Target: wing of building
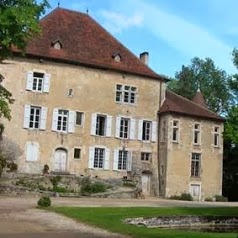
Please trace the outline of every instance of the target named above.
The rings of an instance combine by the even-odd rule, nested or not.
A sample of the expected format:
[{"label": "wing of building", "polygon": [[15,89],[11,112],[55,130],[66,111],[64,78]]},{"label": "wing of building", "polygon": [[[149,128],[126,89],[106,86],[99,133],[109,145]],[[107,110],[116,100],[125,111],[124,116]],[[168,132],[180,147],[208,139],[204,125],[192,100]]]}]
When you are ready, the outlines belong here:
[{"label": "wing of building", "polygon": [[[73,174],[81,176],[97,176],[103,179],[110,178],[119,179],[128,178],[141,180],[142,188],[144,194],[168,196],[178,193],[190,191],[193,184],[200,184],[200,190],[209,195],[220,194],[221,185],[220,181],[221,173],[222,140],[221,136],[223,120],[206,109],[169,92],[165,101],[165,85],[166,79],[149,68],[147,64],[148,55],[145,51],[139,59],[97,23],[89,15],[60,8],[57,8],[40,20],[42,30],[41,35],[29,41],[24,57],[19,50],[14,49],[14,57],[6,61],[1,70],[5,78],[4,84],[13,94],[16,101],[12,106],[12,120],[6,123],[6,136],[17,142],[24,152],[18,162],[18,171],[24,173],[42,173],[44,165],[48,165],[52,173],[65,174]],[[200,161],[199,174],[195,180],[191,174],[191,162],[194,158]],[[204,161],[212,161],[214,172],[208,177],[209,181],[205,179],[208,173],[203,166],[208,166]],[[169,97],[177,97],[188,104],[182,106],[176,111],[170,110],[176,108],[178,104]],[[193,143],[196,126],[199,126],[198,143]],[[207,189],[203,190],[203,182],[209,183],[212,178],[215,182]],[[198,108],[197,115],[186,113],[189,104],[189,109]],[[213,145],[214,135],[218,135],[218,144]],[[197,169],[192,167],[197,176]],[[177,135],[175,142],[173,133]],[[209,148],[203,150],[203,145]],[[210,126],[209,132],[206,126]]]}]

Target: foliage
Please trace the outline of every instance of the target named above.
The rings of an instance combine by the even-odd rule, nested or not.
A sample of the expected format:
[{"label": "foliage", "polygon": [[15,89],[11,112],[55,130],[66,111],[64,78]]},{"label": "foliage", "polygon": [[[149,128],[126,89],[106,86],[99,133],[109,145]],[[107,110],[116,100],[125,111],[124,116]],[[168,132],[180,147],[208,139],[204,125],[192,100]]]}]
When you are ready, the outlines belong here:
[{"label": "foliage", "polygon": [[86,178],[83,178],[81,182],[81,186],[80,193],[83,195],[89,195],[93,193],[97,193],[104,192],[106,191],[107,187],[106,185],[100,182],[92,182],[89,177],[84,177]]},{"label": "foliage", "polygon": [[177,200],[192,201],[193,201],[193,196],[192,198],[191,194],[187,193],[183,193],[180,195],[174,195],[168,198],[170,199]]},{"label": "foliage", "polygon": [[124,224],[123,220],[127,218],[138,217],[156,217],[166,215],[187,215],[230,216],[237,216],[238,212],[238,207],[225,207],[205,208],[173,207],[112,207],[100,207],[96,208],[88,207],[53,207],[52,210],[63,214],[67,216],[85,223],[105,229],[116,233],[120,233],[127,236],[137,238],[188,238],[233,238],[237,236],[233,233],[212,233],[190,232],[172,229],[171,230],[155,228],[151,229]]},{"label": "foliage", "polygon": [[11,51],[13,46],[21,50],[24,50],[26,46],[28,40],[34,36],[40,33],[39,19],[41,15],[45,13],[46,8],[48,8],[49,4],[47,0],[43,0],[40,2],[33,0],[2,0],[0,3],[0,61],[7,57],[11,56]]},{"label": "foliage", "polygon": [[48,174],[49,172],[49,167],[46,163],[43,168],[43,174]]},{"label": "foliage", "polygon": [[57,189],[58,185],[62,178],[61,176],[55,176],[51,178],[50,179],[50,180],[53,186],[53,191],[55,191]]},{"label": "foliage", "polygon": [[51,206],[51,199],[49,197],[45,196],[44,196],[40,198],[37,203],[39,205],[37,206],[43,207],[47,207]]},{"label": "foliage", "polygon": [[227,202],[228,201],[227,198],[221,195],[215,195],[215,201],[218,202]]},{"label": "foliage", "polygon": [[191,60],[191,64],[187,66],[183,65],[181,71],[175,73],[175,79],[168,83],[168,88],[178,94],[191,100],[195,95],[198,89],[200,89],[205,99],[207,105],[209,109],[219,114],[227,112],[231,98],[231,95],[229,89],[229,81],[231,77],[223,70],[216,67],[212,59],[208,58],[204,60],[196,57]]},{"label": "foliage", "polygon": [[18,167],[18,165],[16,163],[12,162],[8,163],[7,164],[7,168],[9,168],[9,171],[12,172],[17,171]]}]

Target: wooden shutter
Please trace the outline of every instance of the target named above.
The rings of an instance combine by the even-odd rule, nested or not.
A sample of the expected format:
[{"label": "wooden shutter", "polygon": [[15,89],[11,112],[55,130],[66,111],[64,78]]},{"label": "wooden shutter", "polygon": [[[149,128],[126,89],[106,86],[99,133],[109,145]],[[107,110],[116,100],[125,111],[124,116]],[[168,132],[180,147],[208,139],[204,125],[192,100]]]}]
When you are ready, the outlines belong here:
[{"label": "wooden shutter", "polygon": [[58,110],[56,107],[54,110],[53,108],[53,112],[52,125],[52,131],[57,131],[58,116]]},{"label": "wooden shutter", "polygon": [[26,90],[32,90],[33,84],[33,71],[28,71],[27,76]]},{"label": "wooden shutter", "polygon": [[106,124],[106,135],[107,137],[111,137],[112,133],[112,116],[107,116],[106,121],[107,119]]},{"label": "wooden shutter", "polygon": [[93,147],[89,147],[89,157],[88,164],[88,168],[94,168],[94,158],[95,148]]},{"label": "wooden shutter", "polygon": [[68,132],[70,133],[74,133],[75,129],[75,115],[76,115],[75,111],[69,111],[68,126]]},{"label": "wooden shutter", "polygon": [[152,136],[151,140],[154,142],[158,141],[157,140],[157,135],[158,137],[157,132],[157,123],[158,122],[154,121],[152,123]]},{"label": "wooden shutter", "polygon": [[51,75],[46,73],[44,75],[44,79],[43,92],[47,92],[48,94],[50,86],[50,81]]},{"label": "wooden shutter", "polygon": [[118,150],[114,150],[114,157],[113,166],[113,170],[118,170],[118,157],[119,151]]},{"label": "wooden shutter", "polygon": [[24,117],[23,128],[29,128],[30,116],[30,105],[25,105],[24,110]]},{"label": "wooden shutter", "polygon": [[116,120],[116,133],[115,137],[119,138],[120,136],[120,131],[121,117],[117,117]]},{"label": "wooden shutter", "polygon": [[47,114],[47,107],[42,107],[41,110],[40,127],[41,130],[45,130],[46,128]]},{"label": "wooden shutter", "polygon": [[138,123],[138,140],[142,140],[143,126],[143,120],[139,120]]},{"label": "wooden shutter", "polygon": [[129,138],[133,140],[134,138],[135,140],[135,128],[136,120],[131,118],[130,121],[130,133]]},{"label": "wooden shutter", "polygon": [[127,171],[131,171],[132,167],[132,152],[128,151],[128,155],[127,166]]},{"label": "wooden shutter", "polygon": [[110,149],[105,149],[105,153],[104,168],[105,170],[109,170],[110,166]]},{"label": "wooden shutter", "polygon": [[95,113],[93,113],[91,119],[91,135],[96,135],[96,124],[97,114]]}]

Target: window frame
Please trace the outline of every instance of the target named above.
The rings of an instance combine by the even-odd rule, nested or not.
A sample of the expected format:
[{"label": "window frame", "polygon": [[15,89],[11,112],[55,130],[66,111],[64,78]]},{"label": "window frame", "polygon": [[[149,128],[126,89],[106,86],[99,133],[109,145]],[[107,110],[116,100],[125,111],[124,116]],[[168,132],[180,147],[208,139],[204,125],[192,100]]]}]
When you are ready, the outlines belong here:
[{"label": "window frame", "polygon": [[[142,141],[151,141],[152,137],[152,121],[147,120],[143,120],[142,125]],[[149,124],[149,128],[148,126]]]},{"label": "window frame", "polygon": [[[124,117],[120,117],[120,125],[119,134],[119,138],[124,139],[129,139],[130,137],[130,127],[131,119],[129,118]],[[127,123],[127,125],[123,125],[126,123]]]},{"label": "window frame", "polygon": [[[74,147],[73,154],[74,152],[74,158],[73,156],[74,160],[81,160],[81,156],[82,150],[80,147]],[[80,151],[79,152],[79,157],[77,157],[79,158],[75,157],[76,150]]]},{"label": "window frame", "polygon": [[[83,126],[84,122],[84,112],[80,111],[75,111],[75,126]],[[76,115],[80,114],[81,115],[80,118],[80,124],[77,124],[77,120],[78,116]]]},{"label": "window frame", "polygon": [[[179,138],[180,140],[179,135],[179,120],[175,119],[173,120],[172,121],[172,142],[177,143],[179,143]],[[177,138],[174,138],[174,134],[175,136]],[[176,125],[174,124],[177,123]]]},{"label": "window frame", "polygon": [[190,174],[191,178],[200,178],[201,176],[201,153],[199,153],[193,152],[191,156],[191,161]]},{"label": "window frame", "polygon": [[129,151],[127,150],[121,149],[123,150],[119,150],[118,153],[118,157],[117,170],[122,171],[127,171],[128,169],[129,155]]},{"label": "window frame", "polygon": [[[41,72],[33,71],[33,76],[32,89],[33,92],[38,92],[42,93],[44,89],[44,83],[45,73]],[[41,77],[39,76],[35,76],[34,74],[38,74],[42,76]],[[34,86],[35,84],[36,88],[34,90]],[[40,84],[40,88],[39,90],[39,86]]]},{"label": "window frame", "polygon": [[151,152],[143,151],[141,153],[141,162],[151,162],[152,160],[152,153]]},{"label": "window frame", "polygon": [[[216,125],[213,127],[213,146],[218,148],[219,146],[220,148],[220,126]],[[218,131],[215,130],[218,129]],[[218,142],[215,142],[216,141]]]},{"label": "window frame", "polygon": [[[94,154],[93,165],[93,169],[104,169],[105,163],[106,148],[99,147],[95,146],[94,149]],[[97,158],[96,156],[97,154]]]},{"label": "window frame", "polygon": [[100,136],[106,137],[104,136],[106,136],[107,126],[107,115],[99,114],[97,114],[96,117],[96,126],[95,135]]},{"label": "window frame", "polygon": [[[68,132],[68,130],[69,124],[68,126],[69,120],[69,110],[59,109],[58,108],[57,123],[57,131],[60,132],[64,132],[64,133]],[[68,113],[66,114],[61,115],[62,112]],[[66,117],[65,125],[64,127],[64,120]],[[61,121],[61,122],[59,125],[59,121]],[[60,130],[59,128],[60,126]],[[61,120],[60,119],[61,117]],[[65,130],[64,128],[65,127]]]},{"label": "window frame", "polygon": [[[196,145],[201,145],[201,124],[197,122],[196,121],[193,125],[193,144]],[[197,142],[195,142],[195,140],[197,137]],[[194,127],[198,126],[198,128],[196,128]]]},{"label": "window frame", "polygon": [[[30,105],[30,111],[29,124],[28,128],[31,129],[40,129],[41,123],[41,119],[42,107],[36,106],[34,106]],[[39,115],[36,115],[36,110],[40,111],[39,112]],[[36,123],[38,123],[38,127],[36,127]],[[32,113],[32,110],[34,110],[34,113]],[[35,118],[38,116],[38,119]],[[31,121],[32,116],[33,118]],[[31,125],[32,122],[32,127]]]},{"label": "window frame", "polygon": [[120,84],[116,84],[115,91],[115,102],[117,103],[121,103],[131,105],[136,105],[137,101],[138,87],[131,85]]}]

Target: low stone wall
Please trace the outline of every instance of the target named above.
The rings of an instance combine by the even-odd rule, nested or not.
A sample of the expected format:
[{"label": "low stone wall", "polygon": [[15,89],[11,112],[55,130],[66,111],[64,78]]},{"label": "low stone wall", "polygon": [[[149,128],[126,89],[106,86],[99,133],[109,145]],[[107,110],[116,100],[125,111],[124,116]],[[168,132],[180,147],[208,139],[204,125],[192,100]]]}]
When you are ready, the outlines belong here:
[{"label": "low stone wall", "polygon": [[141,217],[139,218],[129,218],[124,220],[125,223],[140,226],[144,226],[150,228],[154,228],[159,227],[163,228],[170,227],[179,227],[200,226],[237,226],[238,228],[238,216],[233,217],[223,216],[160,216],[162,217],[146,218]]}]

